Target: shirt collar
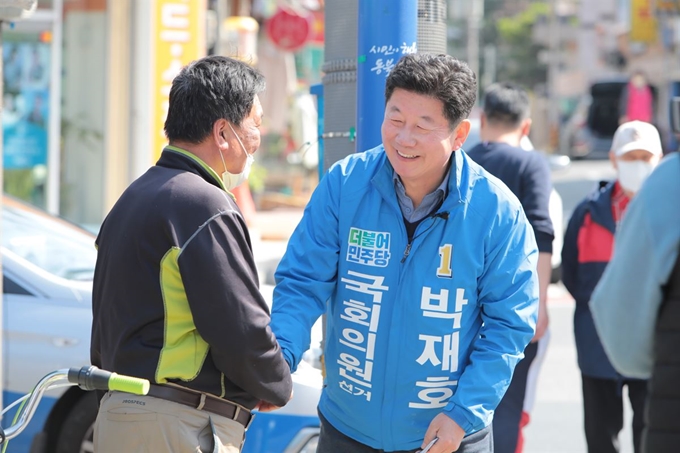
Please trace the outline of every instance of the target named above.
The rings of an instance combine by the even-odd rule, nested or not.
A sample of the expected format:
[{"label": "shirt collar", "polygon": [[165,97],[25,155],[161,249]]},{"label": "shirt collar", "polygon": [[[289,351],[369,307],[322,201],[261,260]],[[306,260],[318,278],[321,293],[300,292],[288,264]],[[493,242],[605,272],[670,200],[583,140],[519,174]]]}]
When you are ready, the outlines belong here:
[{"label": "shirt collar", "polygon": [[418,207],[414,208],[412,200],[406,193],[404,185],[397,174],[393,171],[392,178],[399,206],[405,219],[410,222],[415,222],[425,217],[438,207],[447,194],[449,181],[451,170],[451,164],[450,162],[442,182],[434,191],[426,195]]},{"label": "shirt collar", "polygon": [[[450,175],[451,171],[451,167],[452,161],[454,155],[453,153],[447,165],[447,170],[443,179],[439,186],[431,193],[441,192],[441,194],[445,196],[447,193]],[[405,188],[398,174],[392,169],[393,174],[392,177],[396,189],[405,194]]]}]

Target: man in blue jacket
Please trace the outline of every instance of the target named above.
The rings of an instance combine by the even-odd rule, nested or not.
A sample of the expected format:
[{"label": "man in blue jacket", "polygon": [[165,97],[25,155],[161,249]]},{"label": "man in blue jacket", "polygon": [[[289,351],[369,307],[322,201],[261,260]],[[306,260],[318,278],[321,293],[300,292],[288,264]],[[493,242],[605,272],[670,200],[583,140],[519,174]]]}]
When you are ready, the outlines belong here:
[{"label": "man in blue jacket", "polygon": [[402,58],[386,78],[386,107],[382,130],[383,144],[374,149],[351,155],[333,166],[317,187],[277,269],[271,326],[293,371],[310,343],[310,329],[322,312],[327,314],[325,355],[326,379],[319,406],[321,429],[318,452],[330,453],[411,452],[438,437],[430,453],[459,452],[470,453],[494,451],[490,426],[494,410],[508,387],[514,368],[535,332],[538,305],[537,248],[533,232],[516,197],[501,182],[478,166],[460,149],[470,130],[468,115],[476,100],[476,77],[466,64],[446,55],[414,54]]},{"label": "man in blue jacket", "polygon": [[[643,414],[648,382],[619,374],[609,361],[594,325],[589,305],[592,294],[611,258],[614,246],[614,234],[619,223],[624,217],[629,201],[639,190],[644,180],[658,163],[662,153],[660,137],[655,127],[648,123],[633,121],[620,125],[614,136],[610,158],[619,176],[614,182],[602,182],[597,189],[575,209],[566,231],[562,254],[563,283],[575,300],[574,331],[579,366],[582,376],[582,384],[585,434],[589,453],[615,453],[619,451],[618,435],[623,426],[623,410],[622,387],[626,384],[633,412],[633,441],[636,453],[640,451],[640,441],[643,425]],[[617,304],[617,294],[607,294],[608,302]],[[628,335],[637,336],[639,332],[627,331]]]}]

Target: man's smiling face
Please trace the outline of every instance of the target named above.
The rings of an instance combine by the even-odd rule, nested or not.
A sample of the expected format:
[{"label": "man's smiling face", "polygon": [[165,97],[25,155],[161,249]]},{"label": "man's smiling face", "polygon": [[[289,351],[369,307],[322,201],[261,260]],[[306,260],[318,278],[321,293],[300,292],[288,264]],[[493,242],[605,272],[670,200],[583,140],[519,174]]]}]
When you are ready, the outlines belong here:
[{"label": "man's smiling face", "polygon": [[409,193],[409,188],[428,193],[434,190],[441,182],[447,169],[447,164],[453,151],[461,146],[465,139],[469,130],[469,121],[464,120],[452,130],[448,121],[444,115],[443,103],[438,99],[401,89],[395,89],[386,105],[385,115],[381,130],[383,143],[389,161]]}]

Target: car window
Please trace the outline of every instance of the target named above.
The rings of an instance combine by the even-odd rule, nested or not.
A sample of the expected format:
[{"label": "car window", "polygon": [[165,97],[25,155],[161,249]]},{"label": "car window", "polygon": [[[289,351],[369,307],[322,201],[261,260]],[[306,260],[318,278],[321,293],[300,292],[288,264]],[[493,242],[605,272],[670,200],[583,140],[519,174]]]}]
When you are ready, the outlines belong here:
[{"label": "car window", "polygon": [[[610,81],[608,82],[598,82],[593,84],[590,89],[591,103],[588,112],[588,116],[587,120],[589,128],[595,133],[601,136],[608,137],[612,137],[619,125],[620,116],[625,112],[620,112],[620,102],[623,91],[628,83],[624,81]],[[656,87],[650,85],[651,92],[655,103],[658,101],[658,91]]]},{"label": "car window", "polygon": [[3,276],[3,294],[27,295],[29,296],[33,294],[17,283],[13,280],[7,277],[8,276]]},{"label": "car window", "polygon": [[76,225],[12,198],[5,197],[3,202],[2,219],[2,247],[48,272],[59,277],[73,280],[92,281],[96,259],[96,250],[94,244],[95,236]]}]

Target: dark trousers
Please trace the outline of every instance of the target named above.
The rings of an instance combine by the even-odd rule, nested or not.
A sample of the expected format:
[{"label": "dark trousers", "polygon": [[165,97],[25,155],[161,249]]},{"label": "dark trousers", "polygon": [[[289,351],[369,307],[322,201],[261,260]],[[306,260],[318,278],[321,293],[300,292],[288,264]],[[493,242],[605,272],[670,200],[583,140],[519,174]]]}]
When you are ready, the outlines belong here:
[{"label": "dark trousers", "polygon": [[[317,453],[416,453],[419,449],[405,451],[391,452],[386,452],[383,450],[375,449],[356,441],[340,432],[336,429],[319,413],[319,417],[321,422],[321,426]],[[494,453],[491,425],[464,438],[459,449],[455,453]]]},{"label": "dark trousers", "polygon": [[582,381],[584,412],[584,425],[587,444],[589,453],[619,453],[619,445],[618,436],[623,427],[623,405],[622,386],[627,385],[629,398],[633,411],[633,441],[635,453],[641,453],[640,443],[644,424],[644,410],[647,393],[647,381],[634,379],[621,381],[595,378],[582,375]]},{"label": "dark trousers", "polygon": [[514,371],[511,382],[506,393],[499,404],[494,414],[493,423],[493,432],[495,453],[515,453],[517,448],[519,432],[520,432],[520,422],[524,406],[529,369],[537,354],[538,348],[538,342],[528,344],[524,352],[524,357],[517,365]]}]

